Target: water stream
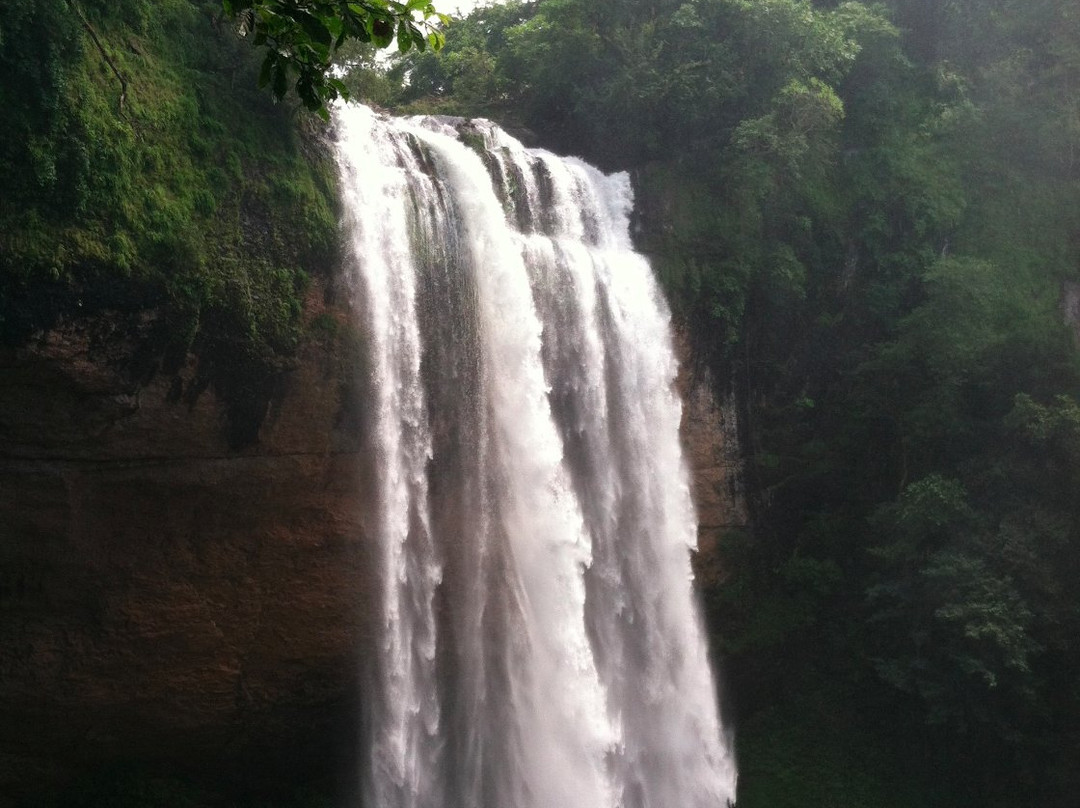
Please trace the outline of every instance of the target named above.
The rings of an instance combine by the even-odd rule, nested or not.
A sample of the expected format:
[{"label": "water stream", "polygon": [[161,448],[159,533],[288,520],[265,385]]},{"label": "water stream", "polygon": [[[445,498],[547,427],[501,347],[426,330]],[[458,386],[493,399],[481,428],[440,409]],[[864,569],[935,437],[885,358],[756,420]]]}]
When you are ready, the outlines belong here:
[{"label": "water stream", "polygon": [[378,480],[377,529],[381,562],[381,644],[369,678],[364,803],[371,808],[722,808],[735,797],[735,766],[718,717],[715,688],[693,592],[689,553],[696,540],[696,522],[678,436],[680,413],[668,311],[645,260],[631,249],[628,224],[633,195],[626,174],[607,176],[580,161],[526,148],[489,122],[386,118],[357,105],[338,112],[338,150],[360,330],[369,346],[372,447]]}]

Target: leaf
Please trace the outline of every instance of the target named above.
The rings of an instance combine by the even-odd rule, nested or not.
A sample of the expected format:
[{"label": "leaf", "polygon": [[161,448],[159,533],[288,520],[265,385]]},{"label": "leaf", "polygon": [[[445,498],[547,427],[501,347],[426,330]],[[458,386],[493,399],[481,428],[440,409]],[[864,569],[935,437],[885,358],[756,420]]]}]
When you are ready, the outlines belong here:
[{"label": "leaf", "polygon": [[334,42],[334,36],[328,27],[319,19],[310,14],[301,12],[297,14],[297,19],[304,31],[315,42],[328,48]]},{"label": "leaf", "polygon": [[271,77],[271,73],[276,61],[276,53],[273,51],[269,51],[264,58],[261,68],[258,80],[258,88],[265,88],[270,81]]},{"label": "leaf", "polygon": [[296,82],[296,91],[301,100],[309,110],[314,110],[321,106],[321,101],[313,86],[311,75],[304,75]]},{"label": "leaf", "polygon": [[313,42],[308,44],[308,48],[315,54],[316,60],[321,63],[325,63],[329,62],[331,50],[330,44],[317,43]]},{"label": "leaf", "polygon": [[273,92],[276,98],[280,99],[284,97],[288,89],[288,77],[286,68],[284,64],[280,62],[275,62],[273,81]]},{"label": "leaf", "polygon": [[380,17],[373,20],[371,26],[372,41],[379,47],[386,47],[393,41],[394,35],[394,28],[391,21],[385,18]]},{"label": "leaf", "polygon": [[327,79],[327,84],[336,95],[346,100],[349,100],[350,94],[348,87],[341,80],[331,77]]},{"label": "leaf", "polygon": [[409,33],[412,44],[417,48],[417,50],[422,52],[426,49],[427,41],[422,32],[415,25],[409,25]]},{"label": "leaf", "polygon": [[338,38],[339,42],[345,35],[345,23],[343,19],[335,14],[330,16],[323,17],[322,20],[332,36]]}]

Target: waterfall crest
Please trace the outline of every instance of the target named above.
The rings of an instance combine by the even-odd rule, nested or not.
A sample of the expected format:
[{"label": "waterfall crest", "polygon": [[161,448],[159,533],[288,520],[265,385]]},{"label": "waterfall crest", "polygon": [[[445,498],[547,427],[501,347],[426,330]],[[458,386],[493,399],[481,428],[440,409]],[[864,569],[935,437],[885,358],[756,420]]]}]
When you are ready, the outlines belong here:
[{"label": "waterfall crest", "polygon": [[696,540],[696,522],[678,436],[681,406],[672,388],[676,369],[666,307],[645,260],[631,249],[628,222],[633,197],[626,174],[606,176],[580,161],[526,148],[489,122],[383,118],[361,106],[338,111],[338,152],[358,309],[369,350],[371,439],[378,482],[377,530],[382,568],[381,643],[368,683],[368,752],[364,760],[366,806],[383,808],[719,808],[735,797],[735,766],[719,722],[712,674],[692,591],[689,552]]}]

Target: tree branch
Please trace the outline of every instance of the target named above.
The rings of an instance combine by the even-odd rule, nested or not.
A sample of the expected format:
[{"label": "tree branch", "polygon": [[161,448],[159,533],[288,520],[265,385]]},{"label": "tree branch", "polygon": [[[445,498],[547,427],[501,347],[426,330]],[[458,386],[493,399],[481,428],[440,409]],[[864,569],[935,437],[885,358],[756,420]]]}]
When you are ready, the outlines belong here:
[{"label": "tree branch", "polygon": [[127,82],[115,63],[106,51],[96,32],[79,8],[72,0],[66,0],[67,4],[77,16],[80,22],[89,35],[97,49],[120,83],[121,89],[118,105],[118,112],[123,118],[124,114],[124,106],[127,94]]}]

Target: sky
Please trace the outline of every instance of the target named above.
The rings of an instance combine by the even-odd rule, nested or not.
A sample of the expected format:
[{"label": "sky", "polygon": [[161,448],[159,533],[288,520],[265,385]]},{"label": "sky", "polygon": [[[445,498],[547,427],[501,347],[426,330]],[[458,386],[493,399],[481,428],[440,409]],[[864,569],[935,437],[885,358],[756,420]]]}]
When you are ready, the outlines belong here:
[{"label": "sky", "polygon": [[439,0],[433,0],[436,8],[441,12],[450,14],[456,17],[465,16],[477,6],[490,4],[491,0],[444,0],[440,3]]}]

